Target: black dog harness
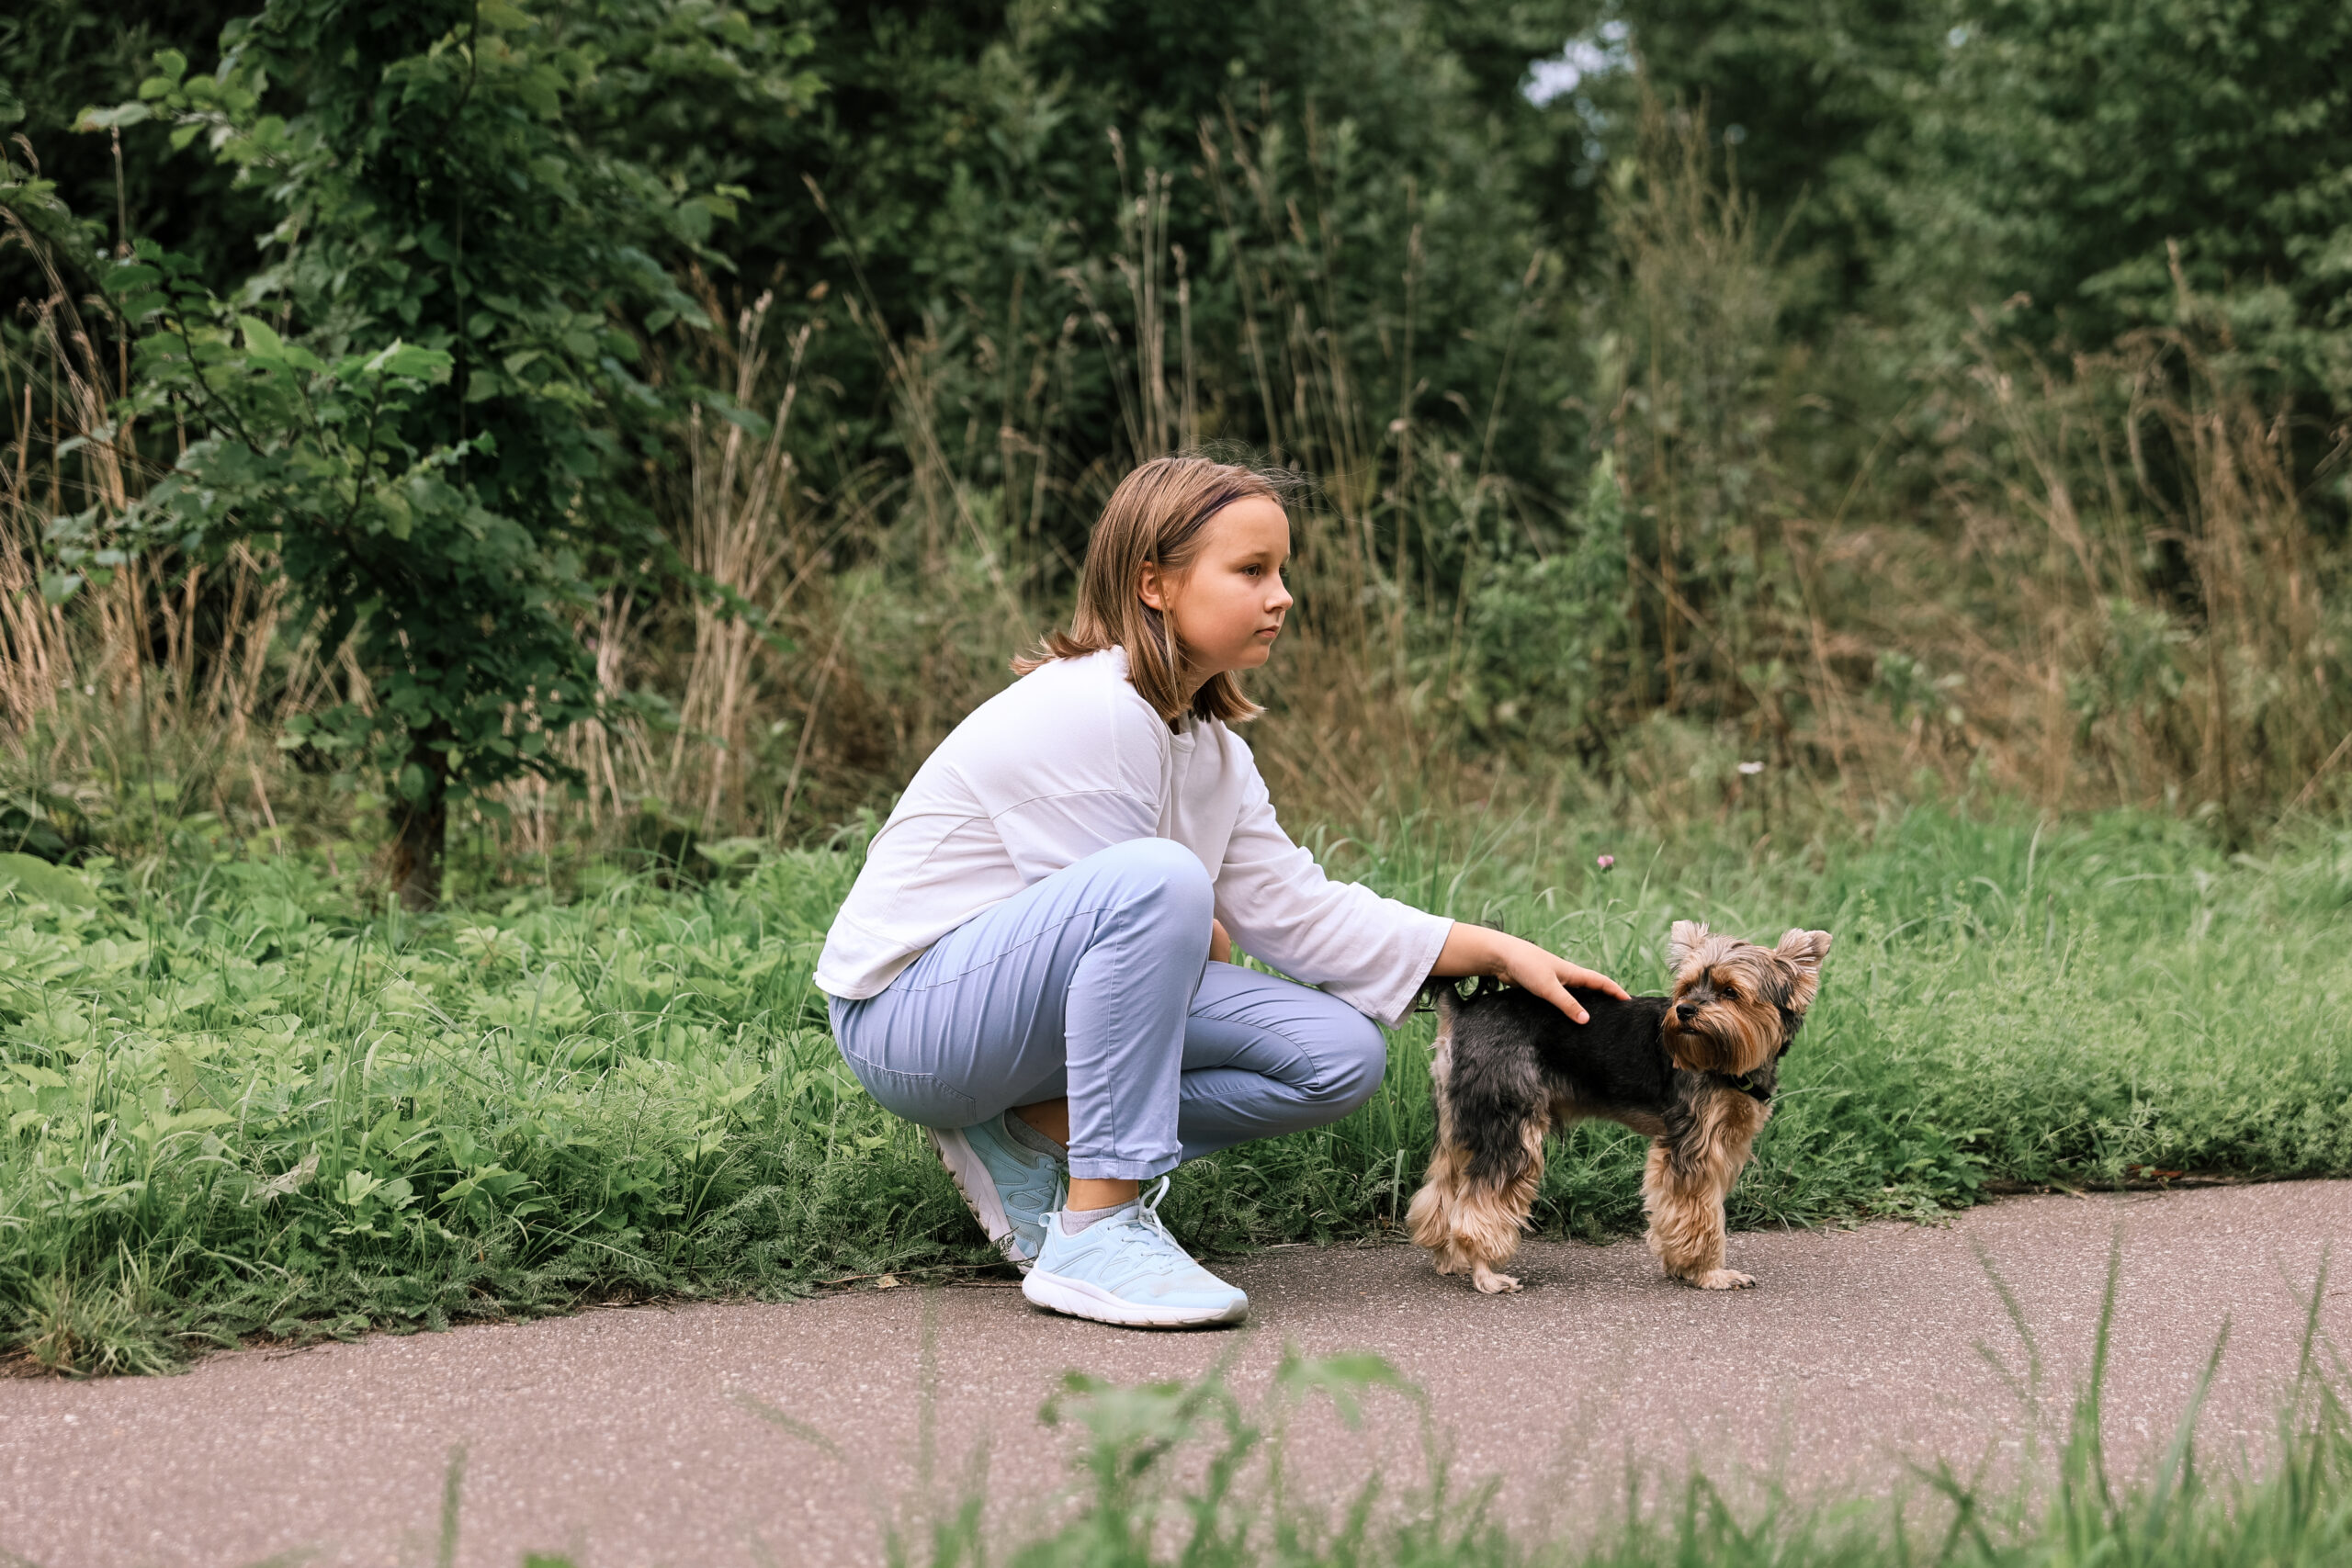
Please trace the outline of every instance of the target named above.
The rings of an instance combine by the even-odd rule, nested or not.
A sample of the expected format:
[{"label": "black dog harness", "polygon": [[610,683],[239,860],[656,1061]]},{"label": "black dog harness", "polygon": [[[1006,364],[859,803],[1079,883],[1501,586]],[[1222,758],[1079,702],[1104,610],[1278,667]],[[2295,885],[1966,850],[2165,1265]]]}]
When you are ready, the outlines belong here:
[{"label": "black dog harness", "polygon": [[1737,1077],[1718,1073],[1710,1073],[1706,1077],[1717,1083],[1747,1094],[1760,1103],[1770,1105],[1773,1096],[1774,1089],[1756,1082],[1764,1070],[1759,1069],[1749,1074]]}]

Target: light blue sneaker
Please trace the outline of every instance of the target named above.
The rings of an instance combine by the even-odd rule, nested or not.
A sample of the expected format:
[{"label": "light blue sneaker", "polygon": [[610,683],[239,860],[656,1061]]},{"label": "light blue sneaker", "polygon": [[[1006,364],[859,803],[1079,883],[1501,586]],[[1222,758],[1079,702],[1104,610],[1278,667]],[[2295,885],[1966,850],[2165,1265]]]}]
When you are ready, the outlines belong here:
[{"label": "light blue sneaker", "polygon": [[931,1136],[945,1167],[978,1221],[1006,1258],[1026,1272],[1039,1253],[1045,1236],[1046,1213],[1056,1203],[1063,1171],[1057,1160],[1020,1145],[1005,1129],[1002,1115],[963,1129],[929,1129]]},{"label": "light blue sneaker", "polygon": [[1172,1240],[1157,1212],[1170,1182],[1163,1177],[1151,1195],[1123,1213],[1101,1220],[1075,1237],[1062,1233],[1057,1213],[1045,1216],[1043,1247],[1023,1284],[1023,1293],[1033,1303],[1069,1314],[1122,1325],[1174,1327],[1239,1322],[1249,1311],[1246,1294],[1202,1268]]}]

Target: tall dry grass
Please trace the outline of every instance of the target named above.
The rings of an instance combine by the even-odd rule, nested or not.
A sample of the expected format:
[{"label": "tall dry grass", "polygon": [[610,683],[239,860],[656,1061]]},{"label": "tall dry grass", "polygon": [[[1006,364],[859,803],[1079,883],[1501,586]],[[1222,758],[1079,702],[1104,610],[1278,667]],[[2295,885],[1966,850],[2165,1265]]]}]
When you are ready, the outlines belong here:
[{"label": "tall dry grass", "polygon": [[[686,425],[687,484],[680,541],[684,560],[709,590],[694,598],[692,638],[676,733],[671,748],[664,792],[673,803],[696,803],[706,829],[718,825],[724,802],[741,798],[747,761],[745,724],[761,694],[762,677],[753,657],[757,637],[771,614],[786,610],[813,568],[794,563],[808,556],[805,518],[793,487],[794,457],[785,444],[799,387],[798,375],[811,330],[804,324],[785,344],[788,356],[764,431],[745,418],[716,416],[700,404],[690,409]],[[713,345],[732,373],[730,391],[737,410],[759,407],[773,347],[765,339],[774,297],[771,291],[739,314],[731,340],[713,334]]]},{"label": "tall dry grass", "polygon": [[125,400],[131,388],[128,344],[103,298],[71,287],[53,245],[14,208],[0,203],[0,245],[31,256],[46,287],[23,301],[0,337],[0,400],[7,440],[0,448],[0,743],[14,802],[0,830],[23,840],[40,820],[78,832],[96,807],[136,839],[153,840],[163,820],[206,811],[274,831],[273,784],[285,767],[276,744],[285,718],[322,705],[331,686],[365,702],[368,690],[343,649],[320,648],[305,627],[287,624],[284,586],[271,558],[240,545],[216,562],[101,554],[62,607],[54,590],[69,586],[43,547],[51,520],[75,512],[115,517],[179,455],[186,430],[141,425]]},{"label": "tall dry grass", "polygon": [[1883,643],[1872,688],[1907,725],[1904,758],[1978,766],[2002,786],[2050,807],[2121,803],[2209,816],[2233,840],[2280,811],[2340,808],[2352,795],[2342,767],[2352,750],[2352,629],[2341,546],[2330,542],[2291,453],[2299,411],[2264,389],[2258,368],[2240,362],[2221,310],[2192,295],[2178,276],[2177,324],[2134,333],[2106,350],[2055,361],[2005,344],[1992,318],[1968,339],[1965,363],[1940,389],[1942,530],[1896,544],[1881,526],[1866,549],[1895,590],[1859,624]]}]

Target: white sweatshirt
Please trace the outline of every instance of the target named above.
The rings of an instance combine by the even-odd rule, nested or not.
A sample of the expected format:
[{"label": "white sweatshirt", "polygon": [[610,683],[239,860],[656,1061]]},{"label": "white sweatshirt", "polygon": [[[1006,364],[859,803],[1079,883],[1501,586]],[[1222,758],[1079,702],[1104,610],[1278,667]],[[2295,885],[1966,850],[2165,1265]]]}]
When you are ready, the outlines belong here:
[{"label": "white sweatshirt", "polygon": [[1214,879],[1216,913],[1242,950],[1291,977],[1317,986],[1392,1028],[1409,1011],[1453,923],[1351,884],[1335,883],[1281,829],[1249,748],[1222,723],[1186,716],[1173,733],[1127,681],[1124,649],[1045,664],[974,710],[924,761],[872,844],[861,874],[831,926],[814,978],[832,997],[854,1000],[878,994],[924,949],[977,915],[1051,874],[1111,845],[1151,836],[1172,840],[1193,851]]}]

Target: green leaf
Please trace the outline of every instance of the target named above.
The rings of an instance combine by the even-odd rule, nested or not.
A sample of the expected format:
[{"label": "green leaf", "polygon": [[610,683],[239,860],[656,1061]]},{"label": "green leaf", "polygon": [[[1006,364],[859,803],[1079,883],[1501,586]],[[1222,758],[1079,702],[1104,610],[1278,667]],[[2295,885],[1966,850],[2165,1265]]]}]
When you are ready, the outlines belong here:
[{"label": "green leaf", "polygon": [[356,1208],[382,1185],[382,1181],[361,1168],[354,1168],[346,1171],[335,1197],[345,1205]]},{"label": "green leaf", "polygon": [[270,361],[281,360],[284,356],[284,346],[277,333],[259,319],[249,315],[240,315],[237,319],[238,326],[244,336],[250,352],[256,357]]},{"label": "green leaf", "polygon": [[29,855],[17,852],[0,853],[0,885],[13,884],[17,896],[28,900],[74,908],[92,908],[97,904],[96,896],[78,878],[60,867]]},{"label": "green leaf", "polygon": [[119,105],[110,108],[85,108],[75,121],[74,129],[83,131],[114,130],[143,123],[154,117],[147,104],[134,102]]},{"label": "green leaf", "polygon": [[365,373],[390,375],[436,382],[447,375],[453,363],[448,353],[395,341],[365,362],[363,369]]},{"label": "green leaf", "polygon": [[413,525],[413,514],[408,500],[398,489],[388,486],[377,490],[374,499],[383,517],[385,530],[395,539],[404,542],[410,539]]}]

